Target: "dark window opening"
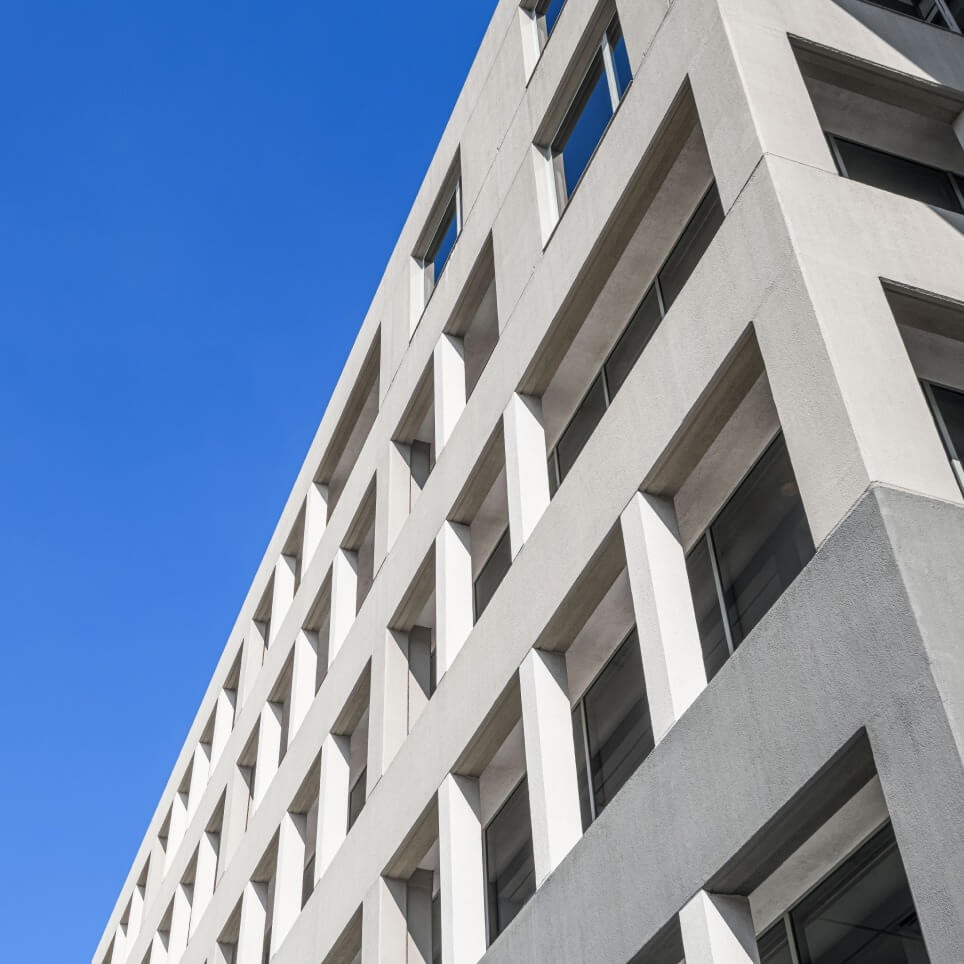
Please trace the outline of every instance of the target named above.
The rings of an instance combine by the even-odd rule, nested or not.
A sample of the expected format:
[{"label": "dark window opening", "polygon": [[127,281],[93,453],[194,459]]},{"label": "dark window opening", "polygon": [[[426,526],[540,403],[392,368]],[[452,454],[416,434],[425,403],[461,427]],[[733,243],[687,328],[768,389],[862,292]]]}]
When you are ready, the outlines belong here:
[{"label": "dark window opening", "polygon": [[482,566],[474,583],[474,599],[475,621],[479,619],[511,566],[511,548],[508,527],[499,539],[486,561]]},{"label": "dark window opening", "polygon": [[364,768],[349,791],[348,827],[349,831],[356,821],[364,806],[366,798],[367,786],[367,768]]},{"label": "dark window opening", "polygon": [[535,891],[535,876],[527,781],[523,779],[484,830],[484,846],[487,892],[488,940],[492,943],[514,918]]}]

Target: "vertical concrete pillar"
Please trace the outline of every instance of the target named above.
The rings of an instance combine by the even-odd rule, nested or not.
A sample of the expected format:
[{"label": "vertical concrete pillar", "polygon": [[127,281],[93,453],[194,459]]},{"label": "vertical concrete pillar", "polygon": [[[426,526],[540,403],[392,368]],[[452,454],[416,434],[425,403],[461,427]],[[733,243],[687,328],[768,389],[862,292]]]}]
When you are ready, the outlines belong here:
[{"label": "vertical concrete pillar", "polygon": [[444,778],[438,792],[439,815],[440,876],[442,959],[445,964],[476,964],[486,951],[485,897],[481,822],[478,779],[450,774]]},{"label": "vertical concrete pillar", "polygon": [[175,889],[172,907],[171,923],[168,939],[168,960],[173,964],[180,961],[187,947],[192,909],[191,904],[191,885],[181,882]]},{"label": "vertical concrete pillar", "polygon": [[541,399],[533,396],[514,394],[503,414],[510,540],[512,558],[516,556],[531,534],[550,501],[545,434],[542,422]]},{"label": "vertical concrete pillar", "polygon": [[187,792],[179,791],[174,794],[168,828],[168,838],[164,862],[164,872],[169,868],[182,842],[187,822]]},{"label": "vertical concrete pillar", "polygon": [[211,755],[210,766],[212,770],[220,759],[233,729],[235,710],[236,694],[233,690],[222,689],[217,698],[211,744]]},{"label": "vertical concrete pillar", "polygon": [[408,679],[409,671],[407,634],[388,629],[380,643],[375,645],[372,660],[367,762],[367,791],[369,795],[407,737],[408,711]]},{"label": "vertical concrete pillar", "polygon": [[328,513],[328,486],[313,482],[309,485],[306,500],[306,504],[302,556],[302,568],[306,569],[320,543],[326,529]]},{"label": "vertical concrete pillar", "polygon": [[217,940],[214,950],[213,950],[209,958],[209,964],[234,964],[235,960],[235,947]]},{"label": "vertical concrete pillar", "polygon": [[278,950],[301,911],[303,875],[305,860],[307,825],[306,814],[286,812],[279,827],[277,860],[275,878],[274,902],[272,913],[271,946],[270,950],[271,956]]},{"label": "vertical concrete pillar", "polygon": [[110,960],[110,964],[124,964],[127,947],[127,929],[124,924],[119,924],[116,930],[112,944]]},{"label": "vertical concrete pillar", "polygon": [[144,905],[153,901],[164,875],[167,849],[159,836],[154,842],[152,846],[145,884]]},{"label": "vertical concrete pillar", "polygon": [[451,435],[466,403],[465,380],[465,368],[463,342],[461,338],[443,333],[435,346],[433,360],[435,431],[436,453],[441,452]]},{"label": "vertical concrete pillar", "polygon": [[706,686],[706,677],[683,549],[679,539],[674,508],[670,501],[637,492],[621,515],[621,526],[652,726],[655,741],[659,742]]},{"label": "vertical concrete pillar", "polygon": [[373,571],[377,572],[391,548],[409,515],[412,502],[411,449],[409,445],[391,440],[380,457],[377,472]]},{"label": "vertical concrete pillar", "polygon": [[214,892],[220,840],[220,835],[215,832],[206,831],[201,836],[198,848],[195,872],[190,929],[190,937],[193,935],[209,904]]},{"label": "vertical concrete pillar", "polygon": [[268,909],[268,883],[259,881],[249,881],[245,887],[242,896],[238,943],[235,964],[263,964],[263,949]]},{"label": "vertical concrete pillar", "polygon": [[[829,251],[825,257],[798,255],[805,268],[762,306],[753,324],[815,545],[819,546],[873,481],[959,503],[961,494],[878,277],[856,270]],[[809,359],[806,367],[798,364],[801,357]],[[794,216],[790,200],[785,208]]]},{"label": "vertical concrete pillar", "polygon": [[168,959],[167,948],[168,932],[157,931],[153,936],[150,947],[149,964],[167,964]]},{"label": "vertical concrete pillar", "polygon": [[407,883],[406,911],[408,935],[407,964],[431,964],[435,956],[433,944],[432,919],[433,873],[426,870],[416,870]]},{"label": "vertical concrete pillar", "polygon": [[325,738],[322,748],[314,874],[315,885],[319,882],[337,852],[347,833],[350,765],[350,738],[342,735],[330,734]]},{"label": "vertical concrete pillar", "polygon": [[331,604],[329,634],[328,665],[331,666],[354,621],[357,612],[358,566],[357,552],[341,547],[336,554],[333,564],[331,584]]},{"label": "vertical concrete pillar", "polygon": [[718,895],[700,891],[682,909],[679,914],[686,964],[760,964],[752,918],[747,897]]},{"label": "vertical concrete pillar", "polygon": [[195,749],[193,756],[190,782],[189,786],[187,804],[187,819],[189,823],[198,806],[207,786],[210,768],[210,755],[211,745],[201,741]]},{"label": "vertical concrete pillar", "polygon": [[265,705],[260,715],[257,756],[255,771],[255,781],[253,791],[253,805],[257,809],[276,773],[280,762],[283,716],[283,704],[269,701]]},{"label": "vertical concrete pillar", "polygon": [[271,619],[267,643],[269,647],[274,641],[294,598],[296,587],[296,578],[298,561],[295,556],[281,554],[275,566],[272,592]]},{"label": "vertical concrete pillar", "polygon": [[472,629],[474,622],[471,548],[469,526],[446,520],[436,538],[436,622],[437,672],[439,680],[447,672]]},{"label": "vertical concrete pillar", "polygon": [[130,907],[128,913],[128,921],[126,930],[127,948],[132,948],[140,933],[142,924],[145,899],[145,886],[138,884],[133,888]]},{"label": "vertical concrete pillar", "polygon": [[581,836],[582,829],[568,682],[564,655],[534,650],[526,656],[519,670],[525,755],[532,828],[536,887],[540,886],[568,853]]},{"label": "vertical concrete pillar", "polygon": [[362,939],[361,964],[407,964],[406,885],[404,881],[379,877],[364,898],[362,914]]},{"label": "vertical concrete pillar", "polygon": [[315,682],[317,677],[318,645],[317,633],[302,628],[296,637],[294,646],[289,716],[289,732],[288,741],[290,745],[314,700],[315,694]]},{"label": "vertical concrete pillar", "polygon": [[225,867],[229,864],[242,838],[246,828],[248,810],[250,805],[251,793],[246,777],[239,766],[234,765],[228,780],[225,799],[225,808],[220,841],[220,850],[221,858],[218,862],[217,880],[221,880]]}]

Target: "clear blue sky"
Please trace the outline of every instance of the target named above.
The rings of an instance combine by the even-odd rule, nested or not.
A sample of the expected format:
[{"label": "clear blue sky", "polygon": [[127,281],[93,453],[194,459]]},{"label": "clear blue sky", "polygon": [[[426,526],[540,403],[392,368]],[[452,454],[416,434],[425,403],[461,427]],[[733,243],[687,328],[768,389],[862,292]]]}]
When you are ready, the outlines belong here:
[{"label": "clear blue sky", "polygon": [[83,962],[90,958],[170,771],[495,5],[493,0],[377,2],[354,8],[326,2],[0,0],[0,561],[4,686],[0,710],[0,900],[4,961]]}]

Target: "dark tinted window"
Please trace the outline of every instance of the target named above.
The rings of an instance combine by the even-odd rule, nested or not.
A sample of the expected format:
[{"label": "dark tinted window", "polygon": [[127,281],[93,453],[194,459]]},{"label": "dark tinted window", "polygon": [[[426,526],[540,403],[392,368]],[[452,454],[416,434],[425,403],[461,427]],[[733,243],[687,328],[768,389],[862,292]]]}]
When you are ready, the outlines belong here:
[{"label": "dark tinted window", "polygon": [[432,263],[435,282],[439,279],[445,267],[458,236],[457,209],[457,197],[454,193],[444,214],[438,231],[430,247],[427,260]]},{"label": "dark tinted window", "polygon": [[964,456],[964,394],[932,384],[931,389],[953,449],[948,453],[950,457],[960,459]]},{"label": "dark tinted window", "polygon": [[787,937],[786,927],[783,919],[771,928],[758,940],[758,949],[760,957],[760,964],[795,964],[791,952]]},{"label": "dark tinted window", "polygon": [[876,4],[912,17],[944,27],[948,25],[941,13],[934,0],[870,0]]},{"label": "dark tinted window", "polygon": [[774,441],[730,499],[711,528],[716,557],[734,645],[738,645],[785,590],[813,555],[814,546],[782,434]]},{"label": "dark tinted window", "polygon": [[484,834],[489,932],[488,936],[490,943],[503,931],[535,891],[534,866],[527,783],[523,780],[487,827]]},{"label": "dark tinted window", "polygon": [[612,116],[613,111],[601,53],[597,53],[581,89],[552,147],[553,155],[562,155],[567,198],[571,196],[592,156]]},{"label": "dark tinted window", "polygon": [[964,0],[946,0],[946,5],[954,17],[959,28],[964,30]]},{"label": "dark tinted window", "polygon": [[656,288],[652,287],[643,298],[616,344],[605,364],[605,373],[610,394],[613,398],[660,323],[661,315]]},{"label": "dark tinted window", "polygon": [[572,716],[573,732],[577,769],[577,779],[582,826],[584,831],[589,827],[593,820],[590,798],[590,783],[587,770],[588,758],[588,749],[586,739],[586,733],[583,723],[583,706],[581,702],[573,710]]},{"label": "dark tinted window", "polygon": [[315,857],[313,854],[304,867],[302,885],[302,908],[306,904],[314,889],[314,882],[313,878],[315,861]]},{"label": "dark tinted window", "polygon": [[903,158],[882,152],[839,138],[834,139],[844,166],[846,176],[866,184],[948,210],[961,212],[962,208],[950,178],[946,172]]},{"label": "dark tinted window", "polygon": [[722,612],[712,567],[707,539],[702,536],[687,558],[687,569],[702,650],[707,679],[712,679],[727,660],[729,651],[722,619]]},{"label": "dark tinted window", "polygon": [[892,830],[889,826],[883,830],[802,901],[792,913],[800,964],[928,964],[929,960],[901,859]]},{"label": "dark tinted window", "polygon": [[481,616],[511,565],[511,551],[508,528],[506,529],[479,573],[474,586],[475,618],[477,619]]},{"label": "dark tinted window", "polygon": [[667,311],[680,292],[722,223],[724,215],[717,188],[715,183],[704,197],[659,273],[659,282],[664,304]]},{"label": "dark tinted window", "polygon": [[366,796],[367,776],[367,769],[364,769],[349,792],[349,803],[348,828],[350,829],[358,817],[365,803]]},{"label": "dark tinted window", "polygon": [[591,771],[592,790],[598,815],[654,747],[638,639],[634,631],[621,645],[584,697],[588,748]]},{"label": "dark tinted window", "polygon": [[442,956],[440,894],[436,893],[431,902],[431,928],[432,964],[441,964]]},{"label": "dark tinted window", "polygon": [[560,480],[565,478],[582,449],[600,421],[606,410],[605,392],[601,375],[596,377],[555,447],[558,455]]}]

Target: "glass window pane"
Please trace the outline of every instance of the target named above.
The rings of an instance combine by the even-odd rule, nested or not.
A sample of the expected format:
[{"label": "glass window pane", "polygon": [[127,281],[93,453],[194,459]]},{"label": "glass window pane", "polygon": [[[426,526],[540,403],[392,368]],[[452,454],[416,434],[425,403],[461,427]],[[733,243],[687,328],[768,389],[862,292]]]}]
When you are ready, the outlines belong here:
[{"label": "glass window pane", "polygon": [[729,651],[722,620],[722,613],[712,568],[707,539],[703,536],[693,548],[687,558],[687,569],[707,678],[711,680],[728,659]]},{"label": "glass window pane", "polygon": [[950,178],[946,172],[839,138],[833,138],[846,169],[846,175],[850,178],[875,187],[948,210],[962,211],[961,205],[953,188]]},{"label": "glass window pane", "polygon": [[611,397],[615,396],[632,367],[639,357],[661,321],[661,314],[655,286],[652,286],[643,298],[606,361],[605,368],[607,382]]},{"label": "glass window pane", "polygon": [[711,530],[734,646],[740,643],[790,584],[814,554],[814,546],[784,440],[781,434],[761,457],[721,512]]},{"label": "glass window pane", "polygon": [[544,0],[537,9],[538,14],[544,18],[546,33],[547,38],[551,34],[560,13],[566,0]]},{"label": "glass window pane", "polygon": [[607,34],[612,56],[619,97],[621,101],[632,79],[632,75],[624,36],[617,18],[610,26]]},{"label": "glass window pane", "polygon": [[441,936],[441,918],[440,893],[436,893],[433,898],[431,904],[431,936],[432,964],[441,964],[442,957]]},{"label": "glass window pane", "polygon": [[717,187],[713,184],[693,215],[659,273],[659,280],[665,308],[667,312],[686,283],[723,221],[724,215]]},{"label": "glass window pane", "polygon": [[802,901],[792,914],[801,964],[928,964],[929,960],[904,870],[892,830],[889,826],[879,833],[829,878]]},{"label": "glass window pane", "polygon": [[349,830],[353,825],[365,804],[367,779],[367,768],[362,772],[349,792],[349,803],[348,826]]},{"label": "glass window pane", "polygon": [[958,28],[964,30],[964,0],[947,0],[946,5],[955,19]]},{"label": "glass window pane", "polygon": [[560,438],[556,447],[558,455],[560,480],[565,478],[585,444],[595,429],[606,410],[606,402],[602,378],[597,376]]},{"label": "glass window pane", "polygon": [[612,116],[613,111],[601,53],[597,53],[581,89],[551,149],[554,156],[562,154],[567,198],[571,196],[591,158]]},{"label": "glass window pane", "polygon": [[582,717],[582,706],[581,701],[572,712],[573,734],[577,768],[577,778],[582,826],[584,832],[592,822],[592,814],[590,806],[590,790],[587,769],[585,734]]},{"label": "glass window pane", "polygon": [[554,496],[558,489],[559,485],[557,474],[554,450],[550,455],[547,461],[547,466],[549,485],[550,499]]},{"label": "glass window pane", "polygon": [[435,282],[439,279],[444,269],[458,236],[457,212],[456,207],[456,194],[453,194],[442,220],[440,227],[430,248],[427,260],[432,263]]},{"label": "glass window pane", "polygon": [[315,858],[313,854],[304,867],[302,883],[302,897],[301,906],[304,907],[313,892],[314,884],[313,876],[314,871]]},{"label": "glass window pane", "polygon": [[758,949],[760,957],[760,964],[794,964],[787,937],[786,923],[782,919],[758,939]]},{"label": "glass window pane", "polygon": [[950,457],[960,460],[964,457],[964,394],[932,384],[931,390],[953,447],[954,451],[948,453]]},{"label": "glass window pane", "polygon": [[654,746],[638,638],[635,629],[620,646],[584,697],[593,791],[597,814],[601,812],[642,762]]},{"label": "glass window pane", "polygon": [[474,588],[475,602],[475,616],[476,620],[481,616],[511,565],[511,551],[508,528],[506,529],[477,576]]},{"label": "glass window pane", "polygon": [[527,784],[525,779],[511,794],[502,808],[489,824],[484,833],[490,943],[500,934],[534,893],[535,887],[533,853]]}]

